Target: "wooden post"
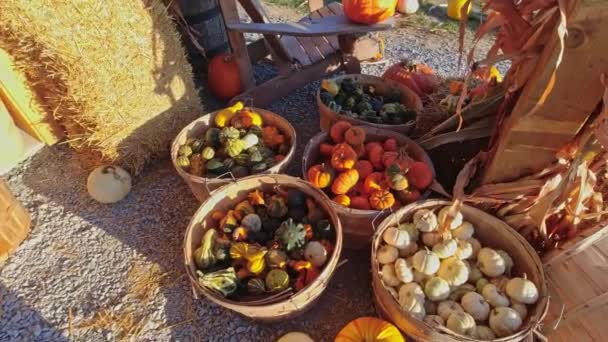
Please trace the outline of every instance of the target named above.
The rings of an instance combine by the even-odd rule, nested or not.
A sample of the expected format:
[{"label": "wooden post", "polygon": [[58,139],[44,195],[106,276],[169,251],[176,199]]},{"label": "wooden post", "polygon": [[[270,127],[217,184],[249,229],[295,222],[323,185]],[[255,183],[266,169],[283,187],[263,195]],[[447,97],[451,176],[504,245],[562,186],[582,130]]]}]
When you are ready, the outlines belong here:
[{"label": "wooden post", "polygon": [[552,71],[550,66],[555,65],[560,47],[556,34],[554,40],[547,44],[540,57],[537,69],[522,91],[513,111],[500,128],[497,143],[487,164],[482,179],[483,184],[512,180],[531,172],[540,170],[554,161],[556,152],[569,141],[574,138],[601,100],[603,88],[600,82],[600,74],[608,72],[608,31],[605,26],[608,21],[608,2],[601,0],[580,0],[569,21],[568,30],[562,62],[558,69],[552,91],[540,108],[533,110],[551,79]]},{"label": "wooden post", "polygon": [[[243,91],[247,91],[255,86],[255,80],[253,74],[250,58],[249,58],[247,46],[243,33],[235,31],[228,30],[228,37],[234,58],[236,59],[240,74],[243,88]],[[236,0],[219,0],[223,17],[226,22],[240,22],[238,10],[236,4]]]}]

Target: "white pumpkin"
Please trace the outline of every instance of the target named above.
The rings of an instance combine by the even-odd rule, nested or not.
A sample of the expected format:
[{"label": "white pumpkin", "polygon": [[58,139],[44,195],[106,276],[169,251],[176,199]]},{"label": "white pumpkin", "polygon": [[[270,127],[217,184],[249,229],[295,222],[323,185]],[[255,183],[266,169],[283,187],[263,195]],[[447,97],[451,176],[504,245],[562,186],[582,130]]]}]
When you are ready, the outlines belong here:
[{"label": "white pumpkin", "polygon": [[406,298],[409,297],[414,297],[416,298],[424,304],[425,299],[425,295],[423,290],[421,286],[416,283],[407,283],[400,286],[398,294],[400,302]]},{"label": "white pumpkin", "polygon": [[122,168],[117,166],[100,166],[93,170],[89,175],[87,181],[87,189],[90,196],[95,200],[103,204],[115,203],[123,199],[130,192],[132,185],[132,180],[130,174]]},{"label": "white pumpkin", "polygon": [[472,252],[471,259],[477,259],[478,254],[480,250],[482,247],[480,241],[475,238],[469,238],[467,241],[471,244],[472,248]]},{"label": "white pumpkin", "polygon": [[437,232],[425,232],[427,233],[422,233],[422,241],[424,245],[430,248],[431,248],[443,241],[444,239],[441,233]]},{"label": "white pumpkin", "polygon": [[450,294],[450,288],[447,282],[443,279],[435,276],[429,279],[425,284],[424,292],[429,299],[433,301],[438,301],[446,299]]},{"label": "white pumpkin", "polygon": [[279,342],[315,342],[310,336],[304,333],[300,332],[291,332],[284,335],[276,341]]},{"label": "white pumpkin", "polygon": [[517,311],[511,308],[507,307],[499,307],[493,309],[490,314],[489,321],[489,325],[491,329],[495,332],[498,337],[503,337],[511,335],[517,332],[521,328],[522,324],[522,320]]},{"label": "white pumpkin", "polygon": [[414,254],[412,261],[414,268],[418,271],[424,273],[428,275],[432,275],[436,273],[440,266],[440,261],[439,257],[432,252],[427,250],[421,250]]},{"label": "white pumpkin", "polygon": [[477,339],[482,340],[492,340],[496,338],[496,336],[492,330],[492,329],[487,326],[478,325],[476,329],[475,335]]},{"label": "white pumpkin", "polygon": [[381,271],[381,278],[384,283],[388,286],[397,286],[401,284],[401,282],[395,273],[395,269],[394,264],[386,264],[382,266]]},{"label": "white pumpkin", "polygon": [[454,255],[457,249],[457,244],[456,240],[452,239],[448,239],[436,244],[432,247],[432,250],[439,258],[444,259],[448,258]]},{"label": "white pumpkin", "polygon": [[398,0],[397,4],[396,9],[399,13],[406,14],[412,14],[416,12],[419,8],[419,4],[418,0]]},{"label": "white pumpkin", "polygon": [[414,282],[415,282],[423,286],[425,285],[428,280],[432,277],[432,275],[428,275],[424,273],[414,270]]},{"label": "white pumpkin", "polygon": [[490,283],[488,279],[486,278],[481,278],[477,280],[475,284],[476,290],[478,293],[482,293],[482,291],[485,286],[486,285]]},{"label": "white pumpkin", "polygon": [[506,285],[506,292],[509,297],[514,300],[521,303],[526,304],[534,304],[538,300],[539,294],[537,288],[533,282],[524,278],[519,277],[515,277],[508,281]]},{"label": "white pumpkin", "polygon": [[448,284],[452,286],[458,286],[463,284],[467,281],[469,276],[469,272],[464,262],[456,257],[452,257],[447,259],[442,260],[438,272],[437,270],[437,275],[442,278],[445,279]]},{"label": "white pumpkin", "polygon": [[252,133],[248,133],[242,138],[241,139],[241,140],[244,144],[244,149],[248,149],[253,146],[257,144],[258,144],[259,140],[258,136],[256,134]]},{"label": "white pumpkin", "polygon": [[483,321],[487,319],[490,311],[490,305],[486,301],[483,296],[475,292],[467,292],[461,299],[461,305],[465,311],[471,315],[476,321]]},{"label": "white pumpkin", "polygon": [[448,298],[457,302],[460,302],[461,299],[466,293],[471,292],[475,292],[475,289],[476,290],[474,286],[470,284],[465,284],[455,287],[451,287],[451,292]]},{"label": "white pumpkin", "polygon": [[524,304],[511,300],[511,308],[518,312],[522,320],[522,321],[527,317],[528,313],[527,306]]},{"label": "white pumpkin", "polygon": [[479,252],[477,258],[477,265],[483,274],[489,277],[497,277],[501,275],[505,272],[506,267],[505,262],[501,255],[494,250],[490,248],[484,247]]},{"label": "white pumpkin", "polygon": [[471,239],[475,231],[474,227],[470,222],[466,221],[465,220],[462,224],[452,231],[452,236],[457,239],[464,240],[466,240]]},{"label": "white pumpkin", "polygon": [[324,265],[327,259],[327,251],[321,243],[317,241],[311,241],[306,244],[304,251],[304,256],[306,260],[310,262],[313,266],[318,267]]},{"label": "white pumpkin", "polygon": [[473,251],[472,246],[468,241],[464,240],[458,240],[457,244],[457,248],[454,255],[458,258],[462,260],[468,259],[469,258],[473,255]]},{"label": "white pumpkin", "polygon": [[395,247],[399,249],[407,246],[410,242],[410,237],[409,233],[405,230],[401,230],[395,227],[389,227],[384,231],[383,235],[383,239],[387,244]]},{"label": "white pumpkin", "polygon": [[424,301],[417,297],[404,297],[402,300],[400,297],[399,303],[402,309],[410,313],[414,317],[421,320],[425,317]]},{"label": "white pumpkin", "polygon": [[489,283],[484,286],[481,293],[485,300],[493,307],[508,307],[510,303],[508,298],[493,284]]},{"label": "white pumpkin", "polygon": [[388,245],[383,245],[378,249],[377,256],[378,262],[382,264],[389,264],[394,262],[398,257],[398,249],[392,246]]},{"label": "white pumpkin", "polygon": [[406,260],[402,258],[398,258],[395,262],[394,264],[396,277],[402,282],[404,283],[408,283],[413,281],[414,277],[412,266],[408,264]]},{"label": "white pumpkin", "polygon": [[[463,222],[463,217],[462,213],[458,211],[454,217],[451,223],[449,229],[453,230],[459,227]],[[443,224],[443,222],[445,222],[450,207],[443,207],[439,212],[438,216],[438,220],[439,224]]]},{"label": "white pumpkin", "polygon": [[475,284],[479,279],[483,278],[483,275],[477,266],[471,266],[470,270],[469,271],[469,277],[467,281],[470,283]]},{"label": "white pumpkin", "polygon": [[445,320],[447,320],[449,316],[453,313],[458,312],[464,312],[464,310],[459,303],[456,302],[452,300],[447,300],[439,303],[437,307],[437,314],[443,318]]},{"label": "white pumpkin", "polygon": [[398,250],[399,254],[399,256],[405,258],[410,256],[414,254],[419,249],[417,244],[415,241],[411,241],[407,246]]},{"label": "white pumpkin", "polygon": [[419,231],[424,232],[431,232],[437,230],[438,226],[438,222],[437,217],[433,211],[425,209],[421,209],[414,213],[413,218],[413,222],[415,226]]},{"label": "white pumpkin", "polygon": [[463,335],[473,335],[476,329],[476,322],[472,316],[465,312],[453,312],[448,318],[446,323],[446,327],[456,333]]},{"label": "white pumpkin", "polygon": [[503,259],[505,263],[505,274],[510,275],[511,273],[511,271],[514,265],[514,262],[510,255],[505,251],[500,249],[497,249],[496,251]]},{"label": "white pumpkin", "polygon": [[401,223],[397,226],[400,230],[404,230],[408,232],[411,241],[415,241],[418,240],[419,236],[419,232],[415,225],[412,223]]},{"label": "white pumpkin", "polygon": [[435,302],[431,301],[425,301],[424,308],[425,306],[425,311],[427,315],[436,315],[437,313],[437,305]]},{"label": "white pumpkin", "polygon": [[428,315],[424,318],[424,322],[428,324],[433,327],[441,326],[445,326],[445,321],[441,316],[435,315]]}]

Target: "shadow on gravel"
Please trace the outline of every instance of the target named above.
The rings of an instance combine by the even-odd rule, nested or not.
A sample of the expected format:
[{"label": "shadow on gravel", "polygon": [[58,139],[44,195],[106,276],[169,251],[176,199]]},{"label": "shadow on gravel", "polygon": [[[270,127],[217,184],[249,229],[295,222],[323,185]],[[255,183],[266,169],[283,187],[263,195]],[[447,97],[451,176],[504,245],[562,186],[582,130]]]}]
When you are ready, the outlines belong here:
[{"label": "shadow on gravel", "polygon": [[9,291],[4,284],[0,283],[0,341],[50,341],[65,342],[69,341],[61,332],[46,321],[41,314],[33,309],[25,303],[15,294]]}]

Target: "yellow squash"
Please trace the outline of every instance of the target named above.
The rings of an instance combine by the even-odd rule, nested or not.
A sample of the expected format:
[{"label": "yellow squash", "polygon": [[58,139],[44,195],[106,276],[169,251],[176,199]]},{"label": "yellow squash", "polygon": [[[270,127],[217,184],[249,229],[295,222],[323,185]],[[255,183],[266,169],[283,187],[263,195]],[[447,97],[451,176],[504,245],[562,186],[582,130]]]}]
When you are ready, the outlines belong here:
[{"label": "yellow squash", "polygon": [[217,127],[223,128],[224,127],[229,123],[232,118],[236,115],[238,111],[242,110],[244,107],[243,103],[239,101],[233,105],[222,110],[218,112],[216,116],[214,121]]}]

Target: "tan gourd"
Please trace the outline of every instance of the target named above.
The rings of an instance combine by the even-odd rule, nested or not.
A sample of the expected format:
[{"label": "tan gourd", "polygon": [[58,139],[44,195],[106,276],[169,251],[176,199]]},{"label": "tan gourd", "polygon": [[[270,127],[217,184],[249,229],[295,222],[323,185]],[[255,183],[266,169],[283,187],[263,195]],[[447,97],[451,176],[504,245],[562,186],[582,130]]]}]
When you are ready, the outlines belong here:
[{"label": "tan gourd", "polygon": [[424,292],[429,299],[433,301],[438,301],[446,299],[450,294],[450,288],[447,282],[443,279],[436,276],[429,279],[425,284]]},{"label": "tan gourd", "polygon": [[469,273],[469,277],[467,281],[468,282],[474,284],[480,279],[483,278],[483,275],[477,266],[471,266]]},{"label": "tan gourd", "polygon": [[433,327],[441,326],[445,326],[445,320],[441,317],[437,315],[428,315],[424,318],[424,322],[428,324]]},{"label": "tan gourd", "polygon": [[447,283],[451,286],[458,286],[464,284],[468,280],[469,272],[464,262],[456,257],[450,257],[452,258],[444,259],[441,263],[439,269],[437,272],[438,276],[446,280]]},{"label": "tan gourd", "polygon": [[484,326],[480,325],[478,326],[477,326],[475,334],[477,339],[484,340],[492,340],[496,338],[496,336],[492,329],[487,326]]},{"label": "tan gourd", "polygon": [[455,254],[458,247],[456,240],[452,239],[448,239],[436,244],[432,247],[432,250],[439,258],[444,259],[448,258],[454,255]]},{"label": "tan gourd", "polygon": [[448,318],[446,323],[446,327],[456,333],[463,335],[473,335],[476,330],[476,322],[472,316],[465,312],[453,312]]},{"label": "tan gourd", "polygon": [[425,274],[431,275],[437,272],[440,266],[440,261],[439,257],[432,252],[427,250],[421,250],[414,254],[412,261],[413,266],[416,270]]},{"label": "tan gourd", "polygon": [[475,292],[467,292],[462,298],[460,303],[464,310],[472,316],[475,320],[479,321],[483,321],[487,319],[489,315],[490,311],[490,306],[483,297],[479,294]]},{"label": "tan gourd", "polygon": [[423,290],[419,284],[415,283],[406,283],[408,284],[403,284],[399,289],[398,295],[399,299],[400,302],[404,300],[408,297],[414,297],[418,299],[423,302],[424,302],[425,298],[425,295]]},{"label": "tan gourd", "polygon": [[421,209],[414,213],[413,218],[413,222],[415,226],[419,231],[424,232],[432,232],[438,229],[438,220],[436,216],[433,211],[425,209]]},{"label": "tan gourd", "polygon": [[474,227],[470,222],[464,221],[462,224],[452,231],[452,236],[457,239],[464,240],[466,240],[471,239],[474,233]]},{"label": "tan gourd", "polygon": [[381,271],[381,278],[387,286],[397,286],[401,284],[401,282],[397,276],[396,276],[394,264],[386,264],[382,266]]},{"label": "tan gourd", "polygon": [[383,239],[387,244],[395,247],[398,249],[404,248],[410,244],[410,237],[409,233],[405,230],[398,229],[397,227],[390,227],[384,231],[383,235]]},{"label": "tan gourd", "polygon": [[411,241],[415,241],[418,240],[419,236],[419,231],[413,223],[400,223],[398,227],[399,229],[407,231],[409,233]]},{"label": "tan gourd", "polygon": [[490,248],[484,247],[479,252],[477,259],[477,265],[483,274],[489,277],[497,277],[501,275],[505,272],[506,267],[505,262],[501,255],[494,250]]},{"label": "tan gourd", "polygon": [[458,312],[464,312],[464,310],[460,304],[452,300],[446,300],[439,303],[437,309],[437,314],[443,318],[445,320],[447,320],[449,316],[453,313]]},{"label": "tan gourd", "polygon": [[511,335],[517,332],[520,328],[522,324],[522,320],[517,311],[511,308],[507,307],[499,307],[493,309],[490,314],[489,321],[489,326],[495,333],[498,337],[502,337]]},{"label": "tan gourd", "polygon": [[431,275],[428,275],[418,271],[414,270],[414,281],[422,286],[424,286],[428,280],[429,279],[431,278]]},{"label": "tan gourd", "polygon": [[424,245],[430,248],[434,247],[434,246],[443,241],[443,237],[441,233],[437,232],[428,232],[426,233],[422,233],[422,241]]},{"label": "tan gourd", "polygon": [[396,276],[401,282],[406,283],[413,281],[414,277],[412,266],[404,259],[403,258],[399,258],[395,261],[394,265],[395,271]]},{"label": "tan gourd", "polygon": [[508,281],[506,285],[506,292],[509,297],[514,300],[520,303],[527,304],[534,304],[538,299],[539,295],[538,290],[534,283],[524,278],[516,277]]},{"label": "tan gourd", "polygon": [[457,302],[460,302],[462,297],[467,293],[471,292],[475,292],[475,290],[476,290],[474,286],[470,284],[462,284],[462,285],[455,287],[451,287],[451,292],[448,298],[448,299],[453,300]]},{"label": "tan gourd", "polygon": [[489,283],[484,286],[481,293],[485,300],[493,307],[508,307],[510,303],[508,298],[493,284]]},{"label": "tan gourd", "polygon": [[492,278],[489,280],[491,284],[493,284],[499,289],[504,292],[506,291],[506,286],[507,284],[510,280],[511,279],[507,277],[503,275],[503,276],[496,277]]},{"label": "tan gourd", "polygon": [[472,246],[468,241],[464,240],[458,240],[457,244],[457,248],[455,252],[455,256],[460,259],[463,260],[469,259],[473,254],[473,251]]},{"label": "tan gourd", "polygon": [[389,264],[394,262],[398,257],[398,249],[392,246],[388,245],[383,245],[378,249],[377,256],[378,262],[382,264]]}]

